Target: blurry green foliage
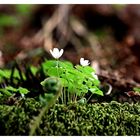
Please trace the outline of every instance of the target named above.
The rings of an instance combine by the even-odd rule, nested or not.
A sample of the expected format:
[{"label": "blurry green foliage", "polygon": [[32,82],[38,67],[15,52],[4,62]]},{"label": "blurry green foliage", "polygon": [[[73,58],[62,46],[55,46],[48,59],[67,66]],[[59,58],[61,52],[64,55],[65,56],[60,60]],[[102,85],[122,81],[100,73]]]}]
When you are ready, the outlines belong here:
[{"label": "blurry green foliage", "polygon": [[105,37],[106,35],[107,37],[109,33],[110,35],[110,29],[106,27],[107,28],[96,29],[94,33],[95,33],[96,37],[97,35],[99,39],[101,39]]},{"label": "blurry green foliage", "polygon": [[26,15],[29,15],[32,9],[33,5],[29,4],[18,4],[16,5],[16,9],[18,13],[19,14],[28,16]]},{"label": "blurry green foliage", "polygon": [[6,96],[4,95],[9,96],[11,96],[16,93],[20,93],[22,95],[29,93],[29,90],[25,88],[21,87],[15,88],[11,86],[7,86],[4,88],[0,88],[0,95],[2,96]]},{"label": "blurry green foliage", "polygon": [[17,26],[18,25],[18,21],[17,17],[12,15],[0,14],[0,24],[1,28],[3,26]]},{"label": "blurry green foliage", "polygon": [[140,93],[140,87],[134,87],[133,90],[138,93]]},{"label": "blurry green foliage", "polygon": [[13,9],[14,8],[16,12],[15,12],[8,14],[4,13],[0,13],[0,36],[3,36],[4,32],[4,27],[8,27],[15,28],[20,27],[20,24],[21,26],[23,22],[23,18],[28,18],[30,15],[32,11],[32,7],[35,5],[25,4],[16,4],[18,5],[14,5]]}]

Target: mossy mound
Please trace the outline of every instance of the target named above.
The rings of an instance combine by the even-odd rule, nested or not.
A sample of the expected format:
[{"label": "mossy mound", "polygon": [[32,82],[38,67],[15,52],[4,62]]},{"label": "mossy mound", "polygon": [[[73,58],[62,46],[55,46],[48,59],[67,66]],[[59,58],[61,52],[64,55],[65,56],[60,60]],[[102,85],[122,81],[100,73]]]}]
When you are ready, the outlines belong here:
[{"label": "mossy mound", "polygon": [[[109,135],[113,136],[122,135],[140,135],[140,104],[130,104],[126,103],[122,104],[112,101],[111,103],[93,104],[83,105],[75,104],[63,105],[57,104],[48,111],[43,117],[39,127],[36,131],[35,135],[60,135],[58,136],[67,135],[72,135],[70,136],[78,135],[82,136],[87,135],[98,135],[102,136]],[[0,105],[0,135],[29,135],[30,129],[30,125],[33,117],[38,115],[41,108],[41,104],[33,99],[26,99],[26,101],[22,101],[18,104],[13,106],[4,105]]]}]

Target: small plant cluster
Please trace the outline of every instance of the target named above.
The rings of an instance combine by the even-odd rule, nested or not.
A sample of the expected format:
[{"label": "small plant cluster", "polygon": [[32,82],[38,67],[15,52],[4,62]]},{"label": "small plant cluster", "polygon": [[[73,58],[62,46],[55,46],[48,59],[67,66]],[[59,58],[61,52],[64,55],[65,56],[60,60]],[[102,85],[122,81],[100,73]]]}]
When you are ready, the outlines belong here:
[{"label": "small plant cluster", "polygon": [[[24,99],[25,94],[29,93],[29,90],[25,88],[21,87],[17,88],[15,88],[11,86],[6,86],[5,89],[1,88],[0,91],[1,92],[2,92],[7,95],[10,96],[12,96],[12,94],[17,93],[21,94],[21,95]],[[3,95],[1,94],[0,94],[1,97]]]},{"label": "small plant cluster", "polygon": [[[51,49],[50,51],[52,55],[56,60],[45,60],[45,61],[42,65],[45,75],[46,75],[49,77],[55,77],[59,79],[57,80],[60,80],[62,86],[62,90],[60,96],[60,102],[66,104],[69,102],[73,102],[86,103],[90,99],[93,94],[103,95],[103,92],[99,89],[100,81],[99,81],[94,69],[92,67],[88,66],[90,64],[88,60],[84,60],[84,58],[81,58],[80,60],[80,64],[82,65],[72,66],[74,65],[70,62],[57,60],[61,57],[61,56],[63,53],[63,49],[60,50],[60,51],[56,48],[54,48],[53,51]],[[50,85],[48,85],[47,80],[46,78],[41,84],[43,87],[46,94],[49,93],[48,88],[51,86],[52,90],[54,87],[54,91],[56,89],[56,85],[55,87],[53,81],[54,80],[50,81]],[[91,95],[86,101],[85,95],[88,93],[92,94]]]},{"label": "small plant cluster", "polygon": [[[57,48],[54,48],[53,51],[51,49],[50,52],[55,59],[56,60],[46,60],[41,64],[39,68],[32,66],[26,68],[26,65],[24,71],[24,72],[21,70],[17,63],[13,66],[11,70],[9,69],[0,69],[0,96],[6,95],[7,96],[13,96],[11,95],[20,93],[21,97],[26,97],[27,94],[29,98],[31,94],[38,95],[41,93],[40,99],[42,101],[44,97],[44,102],[48,101],[51,97],[55,95],[56,90],[58,90],[60,94],[59,95],[59,100],[56,100],[60,103],[63,103],[68,104],[66,103],[75,101],[73,102],[85,103],[89,101],[93,94],[103,95],[102,91],[99,89],[100,81],[99,82],[98,77],[95,73],[95,71],[92,67],[88,66],[90,64],[88,60],[84,60],[84,58],[80,58],[80,64],[82,65],[73,66],[72,62],[58,60],[62,55],[64,51],[61,48],[60,52]],[[87,94],[91,95],[87,98],[85,98],[85,97]],[[59,90],[59,85],[62,85],[61,90]],[[46,79],[43,82],[42,79]],[[44,92],[46,94],[41,94]],[[50,78],[49,80],[47,79]]]},{"label": "small plant cluster", "polygon": [[[92,136],[90,135],[99,136],[117,136],[121,135],[122,136],[131,135],[140,136],[140,104],[130,104],[126,103],[122,104],[115,102],[110,103],[92,104],[87,104],[81,105],[73,103],[67,105],[61,104],[55,104],[54,108],[50,108],[48,112],[46,112],[42,119],[40,124],[35,133],[35,135],[46,135],[53,136],[51,135],[60,136],[67,135],[72,136],[76,135],[83,136],[87,136],[85,135]],[[21,100],[18,106],[14,105],[15,106],[0,105],[0,135],[29,135],[30,127],[30,119],[38,114],[42,106],[41,103],[32,98],[25,100]]]},{"label": "small plant cluster", "polygon": [[31,87],[26,88],[27,82],[31,83],[29,82],[32,81],[28,78],[32,76],[34,78],[38,69],[36,67],[32,66],[29,67],[31,68],[26,71],[28,72],[23,73],[16,64],[16,68],[15,65],[11,70],[9,69],[0,69],[0,97],[9,97],[14,95],[18,95],[22,97],[23,98],[25,98],[26,95],[30,93],[30,89]]}]

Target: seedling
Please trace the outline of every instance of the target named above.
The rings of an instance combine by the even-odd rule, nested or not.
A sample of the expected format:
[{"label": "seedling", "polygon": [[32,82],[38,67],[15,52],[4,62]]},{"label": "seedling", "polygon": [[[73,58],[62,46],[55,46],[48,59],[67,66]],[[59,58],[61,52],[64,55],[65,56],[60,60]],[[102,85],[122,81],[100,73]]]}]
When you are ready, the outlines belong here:
[{"label": "seedling", "polygon": [[8,96],[12,96],[12,94],[20,93],[23,98],[24,98],[24,95],[30,92],[29,91],[29,90],[25,88],[21,87],[17,88],[15,88],[11,86],[7,86],[7,87],[4,88],[6,89],[0,89],[0,93],[1,91],[2,93],[7,95]]}]

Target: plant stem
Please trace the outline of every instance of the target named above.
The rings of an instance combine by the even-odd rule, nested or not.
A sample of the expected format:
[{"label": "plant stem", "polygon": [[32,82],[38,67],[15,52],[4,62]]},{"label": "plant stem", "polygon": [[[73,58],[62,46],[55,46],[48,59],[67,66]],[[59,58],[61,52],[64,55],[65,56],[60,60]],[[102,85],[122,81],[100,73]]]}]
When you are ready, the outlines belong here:
[{"label": "plant stem", "polygon": [[69,89],[67,95],[68,93],[68,103],[69,101]]},{"label": "plant stem", "polygon": [[64,104],[66,104],[66,96],[65,92],[65,88],[64,86],[63,94],[64,100]]},{"label": "plant stem", "polygon": [[57,59],[57,75],[59,79],[59,73],[58,69],[59,65],[59,61]]},{"label": "plant stem", "polygon": [[87,101],[88,102],[92,96],[92,94],[91,94]]},{"label": "plant stem", "polygon": [[61,95],[62,105],[64,103],[64,99],[62,89],[61,91]]},{"label": "plant stem", "polygon": [[[59,60],[57,59],[56,63],[57,61],[57,77],[60,78],[59,73],[58,66],[59,68]],[[63,94],[61,89],[61,96],[60,97],[63,105]]]}]

